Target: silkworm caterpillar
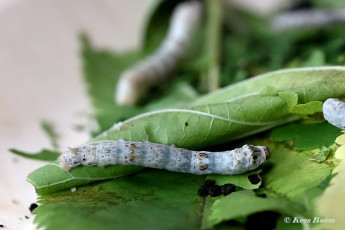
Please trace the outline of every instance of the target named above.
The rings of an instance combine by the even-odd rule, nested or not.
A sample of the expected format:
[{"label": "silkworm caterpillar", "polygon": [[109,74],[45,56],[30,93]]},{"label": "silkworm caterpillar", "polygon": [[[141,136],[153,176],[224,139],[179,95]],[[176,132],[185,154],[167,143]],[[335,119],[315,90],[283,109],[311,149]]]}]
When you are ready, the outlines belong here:
[{"label": "silkworm caterpillar", "polygon": [[259,146],[245,145],[241,148],[237,148],[233,150],[221,152],[194,151],[181,148],[148,142],[121,141],[116,141],[102,142],[95,145],[86,145],[74,148],[70,148],[59,157],[60,166],[66,171],[79,165],[95,165],[103,167],[109,165],[138,165],[153,168],[163,169],[171,171],[188,173],[201,175],[204,174],[228,174],[226,175],[240,174],[255,169],[265,162],[270,157],[270,153],[267,147],[263,146]]},{"label": "silkworm caterpillar", "polygon": [[187,48],[199,23],[201,16],[202,6],[200,2],[196,1],[188,1],[178,4],[173,13],[170,24],[167,36],[156,51],[156,52],[128,69],[121,74],[117,87],[115,97],[116,103],[120,105],[132,105],[136,104],[140,97],[142,95],[152,87],[156,87],[164,83],[176,68],[179,61],[185,56]]},{"label": "silkworm caterpillar", "polygon": [[339,128],[344,130],[345,128],[345,103],[342,101],[338,99],[334,98],[328,98],[323,104],[323,115],[326,120],[331,124]]},{"label": "silkworm caterpillar", "polygon": [[302,28],[323,27],[328,26],[333,24],[345,22],[345,9],[337,9],[335,10],[301,10],[289,12],[281,14],[274,18],[272,23],[273,30],[280,31],[295,28]]}]

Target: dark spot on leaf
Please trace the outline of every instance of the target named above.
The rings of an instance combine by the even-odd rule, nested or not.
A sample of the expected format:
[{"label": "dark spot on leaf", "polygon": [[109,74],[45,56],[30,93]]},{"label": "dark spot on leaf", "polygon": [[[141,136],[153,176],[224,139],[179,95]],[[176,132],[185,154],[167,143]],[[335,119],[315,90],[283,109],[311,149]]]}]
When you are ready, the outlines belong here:
[{"label": "dark spot on leaf", "polygon": [[202,185],[200,189],[199,187],[198,194],[201,196],[207,196],[208,194],[208,187],[207,187],[203,185],[203,187]]},{"label": "dark spot on leaf", "polygon": [[254,175],[249,175],[248,178],[250,182],[250,183],[255,185],[261,182],[261,178],[259,174],[252,174]]},{"label": "dark spot on leaf", "polygon": [[215,184],[215,181],[214,180],[210,180],[208,179],[204,181],[203,185],[212,186],[216,185]]},{"label": "dark spot on leaf", "polygon": [[217,196],[221,194],[221,187],[219,185],[215,185],[210,187],[209,187],[208,191],[209,195],[213,197]]},{"label": "dark spot on leaf", "polygon": [[38,207],[39,206],[35,203],[32,203],[29,208],[30,212],[34,212],[32,211]]},{"label": "dark spot on leaf", "polygon": [[227,195],[232,194],[230,193],[235,192],[236,188],[235,189],[235,185],[231,184],[225,184],[221,186],[221,193],[226,196]]},{"label": "dark spot on leaf", "polygon": [[209,189],[214,186],[215,186],[215,181],[211,180],[205,180],[203,184],[198,191],[198,194],[202,196],[207,196],[209,193]]},{"label": "dark spot on leaf", "polygon": [[184,125],[186,127],[189,125],[188,122],[185,122]]},{"label": "dark spot on leaf", "polygon": [[245,225],[245,229],[275,229],[276,227],[277,221],[281,214],[271,211],[263,211],[265,212],[261,212],[253,214],[248,216],[247,221]]},{"label": "dark spot on leaf", "polygon": [[263,193],[261,194],[257,194],[258,197],[266,198],[267,196],[267,195]]}]

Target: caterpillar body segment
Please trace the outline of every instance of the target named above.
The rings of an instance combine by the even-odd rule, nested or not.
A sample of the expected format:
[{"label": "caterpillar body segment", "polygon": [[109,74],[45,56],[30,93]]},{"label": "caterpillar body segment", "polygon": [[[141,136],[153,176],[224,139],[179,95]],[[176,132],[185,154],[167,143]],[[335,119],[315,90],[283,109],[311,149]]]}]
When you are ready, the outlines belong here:
[{"label": "caterpillar body segment", "polygon": [[255,169],[264,163],[270,156],[268,148],[264,146],[259,146],[245,145],[241,148],[239,148],[229,151],[220,152],[194,151],[181,148],[148,142],[118,141],[113,141],[109,142],[103,142],[96,145],[88,145],[72,148],[62,154],[59,158],[60,166],[67,171],[79,165],[95,165],[103,167],[109,165],[138,165],[152,168],[163,169],[171,171],[188,173],[201,175],[204,174],[224,174],[228,175],[239,174]]},{"label": "caterpillar body segment", "polygon": [[344,130],[345,128],[345,102],[335,98],[328,98],[323,104],[323,115],[326,120],[331,124],[339,128]]},{"label": "caterpillar body segment", "polygon": [[149,90],[150,88],[159,86],[167,81],[176,68],[180,60],[185,56],[187,48],[192,40],[195,31],[198,27],[202,11],[202,4],[198,1],[187,1],[178,4],[172,15],[168,32],[166,37],[156,52],[139,62],[122,73],[118,81],[115,97],[116,103],[120,105],[135,105],[143,94]]}]

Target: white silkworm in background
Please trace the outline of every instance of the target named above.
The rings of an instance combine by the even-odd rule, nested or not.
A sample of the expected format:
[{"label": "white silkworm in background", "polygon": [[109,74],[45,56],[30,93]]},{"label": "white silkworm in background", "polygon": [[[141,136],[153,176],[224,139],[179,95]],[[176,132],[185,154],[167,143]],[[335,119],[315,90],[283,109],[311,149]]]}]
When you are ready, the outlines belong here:
[{"label": "white silkworm in background", "polygon": [[272,22],[272,26],[274,30],[279,31],[296,28],[307,28],[320,27],[324,27],[338,23],[345,23],[345,9],[323,10],[318,10],[312,9],[310,10],[301,10],[283,13],[275,17]]},{"label": "white silkworm in background", "polygon": [[156,52],[128,69],[121,74],[117,87],[115,98],[116,103],[120,105],[133,105],[137,103],[140,97],[151,88],[160,85],[166,81],[168,77],[176,68],[179,62],[185,55],[189,44],[195,31],[198,27],[201,16],[202,6],[200,2],[196,1],[186,1],[177,5],[173,13],[170,23],[168,34]]},{"label": "white silkworm in background", "polygon": [[181,148],[148,142],[121,141],[116,141],[104,142],[94,145],[87,145],[70,149],[62,154],[59,158],[60,166],[67,171],[79,165],[95,165],[103,167],[109,165],[138,165],[146,167],[162,169],[171,171],[188,173],[201,175],[204,174],[223,174],[227,175],[240,174],[255,169],[264,163],[270,157],[270,153],[267,147],[261,146],[244,145],[242,148],[238,148],[230,151],[216,152],[198,151],[194,151]]},{"label": "white silkworm in background", "polygon": [[331,124],[339,128],[344,130],[345,128],[345,103],[342,101],[338,99],[332,98],[328,98],[323,104],[323,115],[326,120]]}]

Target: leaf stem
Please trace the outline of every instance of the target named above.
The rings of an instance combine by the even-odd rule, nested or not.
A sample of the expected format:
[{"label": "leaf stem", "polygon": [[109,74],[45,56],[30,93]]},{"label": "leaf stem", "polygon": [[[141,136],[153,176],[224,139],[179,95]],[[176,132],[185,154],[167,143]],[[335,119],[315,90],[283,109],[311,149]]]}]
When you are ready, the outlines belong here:
[{"label": "leaf stem", "polygon": [[215,90],[219,88],[220,84],[220,65],[219,67],[221,37],[222,21],[223,16],[222,1],[206,0],[206,13],[207,17],[206,28],[206,44],[205,51],[209,61],[208,64],[207,72],[202,78],[202,89],[206,92],[210,92]]}]

